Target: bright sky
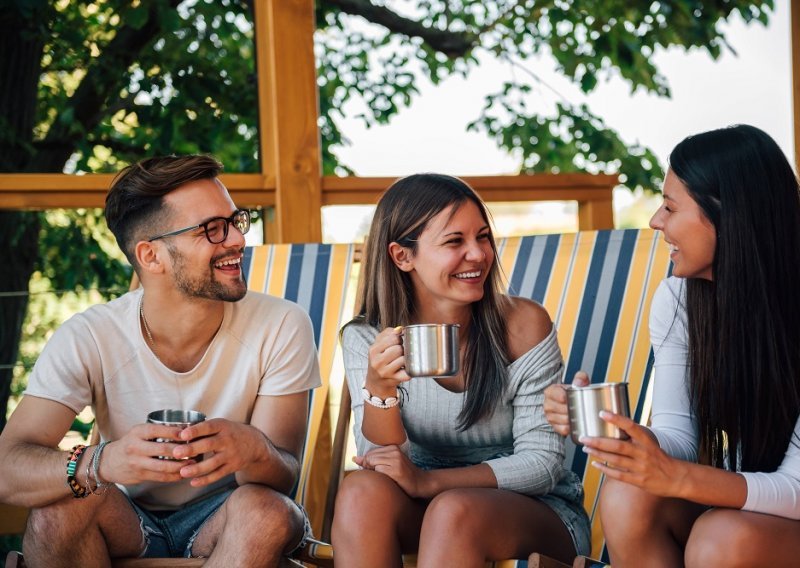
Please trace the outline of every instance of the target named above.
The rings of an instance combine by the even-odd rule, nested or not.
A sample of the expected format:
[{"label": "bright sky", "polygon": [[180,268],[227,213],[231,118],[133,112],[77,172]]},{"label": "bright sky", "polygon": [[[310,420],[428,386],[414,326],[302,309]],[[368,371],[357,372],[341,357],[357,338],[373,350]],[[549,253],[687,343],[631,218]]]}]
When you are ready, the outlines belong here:
[{"label": "bright sky", "polygon": [[[663,50],[655,55],[655,64],[666,77],[672,90],[672,99],[663,99],[640,91],[632,95],[626,83],[617,77],[602,84],[588,98],[557,73],[552,58],[544,55],[526,65],[550,87],[537,87],[534,100],[546,110],[556,101],[553,89],[573,104],[585,102],[628,142],[638,141],[652,148],[664,164],[672,147],[687,135],[736,123],[748,123],[763,129],[774,138],[791,159],[793,155],[789,2],[778,0],[768,28],[757,22],[746,26],[737,14],[723,29],[736,55],[727,50],[716,62],[704,51]],[[366,129],[357,118],[342,122],[342,129],[353,145],[337,152],[342,160],[361,176],[402,175],[424,171],[437,171],[456,175],[505,174],[518,172],[519,160],[498,149],[484,134],[465,132],[466,125],[479,115],[485,94],[498,90],[503,81],[512,78],[514,72],[508,64],[484,58],[467,79],[454,76],[437,86],[420,82],[420,95],[388,125]],[[351,117],[362,110],[356,103],[346,109]],[[617,200],[630,201],[630,192],[617,192]],[[355,225],[364,208],[353,208]],[[346,210],[337,210],[336,217],[339,222]]]}]

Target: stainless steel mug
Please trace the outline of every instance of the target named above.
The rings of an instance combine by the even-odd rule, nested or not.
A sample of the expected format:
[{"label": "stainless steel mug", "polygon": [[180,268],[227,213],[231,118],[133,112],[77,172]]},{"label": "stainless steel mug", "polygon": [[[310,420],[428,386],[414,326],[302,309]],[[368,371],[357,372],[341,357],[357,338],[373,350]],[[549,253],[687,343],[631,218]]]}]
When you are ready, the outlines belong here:
[{"label": "stainless steel mug", "polygon": [[419,324],[406,326],[403,330],[403,344],[405,359],[405,370],[412,377],[451,377],[459,374],[459,340],[458,336],[459,324]]},{"label": "stainless steel mug", "polygon": [[604,410],[627,417],[630,415],[627,383],[623,382],[592,384],[584,387],[568,386],[566,390],[567,394],[568,412],[572,439],[577,445],[581,436],[602,437],[621,439],[627,439],[628,435],[617,427],[604,421],[600,418],[599,413]]},{"label": "stainless steel mug", "polygon": [[[147,422],[166,426],[185,427],[204,421],[207,417],[202,412],[191,410],[165,409],[151,412],[147,416]],[[161,442],[188,443],[180,440],[165,438],[157,438],[152,441]],[[201,454],[192,458],[183,458],[186,459],[194,459],[199,462],[203,459],[203,455]],[[177,461],[177,459],[170,456],[157,456],[161,459],[172,460]]]}]

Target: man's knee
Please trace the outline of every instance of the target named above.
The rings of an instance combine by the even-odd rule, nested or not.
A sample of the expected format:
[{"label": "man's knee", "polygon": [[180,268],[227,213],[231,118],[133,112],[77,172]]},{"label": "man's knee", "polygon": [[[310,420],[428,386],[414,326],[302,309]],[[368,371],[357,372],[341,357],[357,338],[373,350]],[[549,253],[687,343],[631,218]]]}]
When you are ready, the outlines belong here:
[{"label": "man's knee", "polygon": [[269,535],[273,541],[287,543],[298,540],[304,528],[304,520],[299,508],[290,498],[268,487],[249,484],[237,488],[231,495],[226,503],[226,523],[233,523],[241,530],[258,534],[262,536]]},{"label": "man's knee", "polygon": [[85,530],[86,526],[94,520],[97,510],[97,503],[86,500],[78,500],[71,498],[65,498],[44,507],[32,509],[28,518],[26,530],[26,535],[39,536],[49,539],[56,539],[63,535],[68,536]]}]

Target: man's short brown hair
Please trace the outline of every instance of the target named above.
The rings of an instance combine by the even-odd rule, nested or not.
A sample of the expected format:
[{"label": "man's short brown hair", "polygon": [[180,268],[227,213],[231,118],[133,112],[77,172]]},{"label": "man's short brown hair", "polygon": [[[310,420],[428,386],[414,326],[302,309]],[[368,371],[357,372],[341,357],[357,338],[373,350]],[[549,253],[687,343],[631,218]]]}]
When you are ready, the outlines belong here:
[{"label": "man's short brown hair", "polygon": [[168,213],[163,203],[163,197],[186,183],[199,180],[216,178],[222,170],[222,164],[210,155],[185,155],[176,156],[152,157],[126,167],[115,178],[106,198],[105,209],[105,216],[107,224],[117,240],[118,245],[134,268],[137,268],[134,249],[136,243],[159,230]]}]

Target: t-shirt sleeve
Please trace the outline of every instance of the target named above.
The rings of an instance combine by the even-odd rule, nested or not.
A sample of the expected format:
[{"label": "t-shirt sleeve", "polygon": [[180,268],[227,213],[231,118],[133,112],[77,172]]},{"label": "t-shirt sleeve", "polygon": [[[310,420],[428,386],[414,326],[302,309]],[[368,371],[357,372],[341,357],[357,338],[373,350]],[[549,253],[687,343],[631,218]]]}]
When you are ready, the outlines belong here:
[{"label": "t-shirt sleeve", "polygon": [[743,472],[747,485],[747,498],[743,510],[779,516],[796,520],[800,520],[800,417],[797,422],[783,461],[776,471],[768,473],[762,472]]},{"label": "t-shirt sleeve", "polygon": [[91,384],[97,381],[102,381],[101,360],[96,343],[83,314],[78,314],[69,319],[56,330],[42,351],[31,374],[24,395],[51,400],[65,405],[78,414],[93,401]]},{"label": "t-shirt sleeve", "polygon": [[[358,455],[362,456],[371,450],[380,447],[367,439],[362,432],[362,427],[364,412],[364,404],[361,390],[365,382],[369,358],[368,359],[369,348],[376,334],[375,330],[366,325],[350,324],[345,327],[342,332],[342,348],[347,384],[351,397],[351,403],[353,414],[353,429]],[[407,455],[410,451],[410,443],[407,437],[400,449]]]},{"label": "t-shirt sleeve", "polygon": [[259,387],[258,395],[280,395],[296,393],[312,389],[321,385],[319,363],[310,318],[299,306],[291,305],[278,325],[273,345],[267,352],[264,370]]},{"label": "t-shirt sleeve", "polygon": [[655,358],[654,367],[653,406],[651,428],[663,450],[670,456],[687,461],[697,461],[698,451],[697,445],[698,429],[690,408],[688,389],[689,366],[688,355],[688,336],[685,306],[685,281],[675,278],[663,280],[652,299],[650,317],[650,334]]},{"label": "t-shirt sleeve", "polygon": [[530,495],[544,494],[552,490],[562,477],[565,449],[563,437],[556,433],[546,420],[543,408],[545,388],[559,380],[562,374],[563,362],[554,330],[545,340],[518,359],[509,368],[511,383],[515,389],[511,403],[513,407],[513,422],[514,454],[485,461],[494,472],[499,488]]}]

